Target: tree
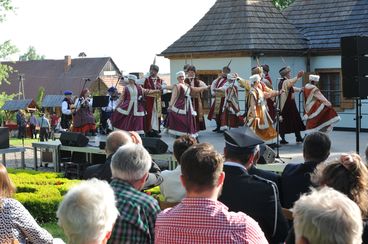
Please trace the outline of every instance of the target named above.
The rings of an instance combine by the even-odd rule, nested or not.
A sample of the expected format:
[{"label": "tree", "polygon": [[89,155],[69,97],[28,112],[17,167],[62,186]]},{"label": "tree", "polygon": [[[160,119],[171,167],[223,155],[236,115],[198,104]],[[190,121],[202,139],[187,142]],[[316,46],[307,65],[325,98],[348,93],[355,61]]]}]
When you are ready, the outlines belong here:
[{"label": "tree", "polygon": [[[1,44],[0,45],[0,59],[3,59],[7,57],[12,54],[16,53],[18,51],[16,47],[9,42],[11,41],[8,40]],[[0,0],[0,23],[4,21],[6,17],[6,12],[13,11],[14,11],[11,0]],[[1,85],[3,81],[7,83],[9,83],[8,78],[9,78],[8,73],[12,72],[12,68],[9,66],[0,63],[0,85]]]},{"label": "tree", "polygon": [[38,91],[38,93],[37,97],[36,102],[39,107],[42,107],[42,101],[44,97],[45,93],[45,88],[41,86]]},{"label": "tree", "polygon": [[36,51],[35,47],[31,46],[29,46],[28,51],[24,54],[19,57],[19,61],[23,61],[36,60],[43,60],[45,57],[45,55],[38,55],[36,52]]},{"label": "tree", "polygon": [[275,5],[278,9],[282,10],[287,7],[295,1],[296,0],[272,0]]}]

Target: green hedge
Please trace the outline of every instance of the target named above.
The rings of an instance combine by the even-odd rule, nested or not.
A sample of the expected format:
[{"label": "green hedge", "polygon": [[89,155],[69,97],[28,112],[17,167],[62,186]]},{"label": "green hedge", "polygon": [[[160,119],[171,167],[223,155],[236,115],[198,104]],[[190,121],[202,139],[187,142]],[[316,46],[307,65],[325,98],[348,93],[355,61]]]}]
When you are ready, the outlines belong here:
[{"label": "green hedge", "polygon": [[63,174],[50,172],[42,172],[30,170],[25,170],[7,169],[10,177],[18,189],[14,197],[23,204],[37,221],[41,223],[56,221],[56,213],[58,206],[62,199],[62,197],[67,191],[71,187],[76,184],[80,180],[71,180],[63,178]]}]

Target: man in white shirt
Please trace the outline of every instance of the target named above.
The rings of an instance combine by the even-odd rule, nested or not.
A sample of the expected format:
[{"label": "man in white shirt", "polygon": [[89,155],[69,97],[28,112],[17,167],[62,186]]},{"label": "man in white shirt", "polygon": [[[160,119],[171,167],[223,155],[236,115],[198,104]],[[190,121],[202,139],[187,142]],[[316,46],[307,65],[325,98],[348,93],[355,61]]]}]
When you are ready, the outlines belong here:
[{"label": "man in white shirt", "polygon": [[191,146],[197,144],[196,139],[188,135],[183,135],[174,141],[173,148],[173,152],[176,159],[179,165],[172,171],[166,170],[160,173],[163,178],[163,181],[160,186],[161,194],[165,197],[165,201],[170,202],[180,202],[185,196],[185,190],[183,186],[180,181],[181,171],[180,159],[182,154]]},{"label": "man in white shirt", "polygon": [[62,103],[62,108],[61,125],[62,129],[67,130],[69,130],[71,125],[72,119],[72,114],[73,102],[71,96],[73,91],[67,90],[64,92],[65,97]]}]

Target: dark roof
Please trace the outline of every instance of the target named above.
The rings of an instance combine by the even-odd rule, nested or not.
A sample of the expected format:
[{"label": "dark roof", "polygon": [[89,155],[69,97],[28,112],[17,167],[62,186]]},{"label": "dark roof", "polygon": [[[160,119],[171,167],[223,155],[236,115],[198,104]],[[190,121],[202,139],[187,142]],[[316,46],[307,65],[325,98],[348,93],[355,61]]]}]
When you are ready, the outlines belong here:
[{"label": "dark roof", "polygon": [[[45,94],[63,94],[63,90],[72,90],[74,94],[79,94],[82,90],[85,77],[93,81],[103,74],[103,69],[109,60],[116,69],[118,73],[121,73],[110,57],[105,57],[101,58],[81,58],[71,59],[71,66],[66,72],[64,67],[66,62],[64,59],[60,60],[37,60],[29,61],[7,62],[0,62],[3,64],[11,66],[16,71],[9,75],[10,85],[3,82],[0,86],[0,90],[9,94],[14,93],[18,93],[19,75],[24,73],[24,78],[25,96],[31,98],[36,98],[41,86],[45,88]],[[89,87],[88,82],[86,87]]]},{"label": "dark roof", "polygon": [[10,100],[5,102],[1,109],[4,110],[11,111],[15,111],[21,109],[25,109],[29,107],[36,107],[36,103],[31,99],[25,99],[23,100]]},{"label": "dark roof", "polygon": [[282,12],[287,18],[309,41],[309,45],[311,49],[336,49],[340,48],[340,37],[345,36],[364,35],[368,35],[368,1],[366,0],[312,0],[294,0],[296,1]]},{"label": "dark roof", "polygon": [[45,95],[45,96],[42,102],[42,107],[61,107],[61,105],[65,97],[64,95]]},{"label": "dark roof", "polygon": [[217,0],[216,2],[201,20],[191,29],[160,54],[163,55],[205,52],[234,51],[255,51],[259,50],[263,52],[285,50],[302,50],[307,48],[306,42],[294,26],[290,24],[282,14],[273,4],[270,0]]}]

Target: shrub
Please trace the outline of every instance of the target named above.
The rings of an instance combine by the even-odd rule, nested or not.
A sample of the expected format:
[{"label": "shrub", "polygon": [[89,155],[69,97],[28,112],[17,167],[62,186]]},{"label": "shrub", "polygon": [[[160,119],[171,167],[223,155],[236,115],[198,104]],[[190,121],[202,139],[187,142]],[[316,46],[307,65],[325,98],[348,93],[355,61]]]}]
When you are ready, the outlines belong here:
[{"label": "shrub", "polygon": [[56,221],[56,213],[58,206],[68,189],[69,189],[80,180],[71,180],[63,178],[63,174],[50,172],[40,172],[32,170],[27,170],[7,169],[10,177],[18,189],[14,197],[19,200],[38,222],[42,223]]}]

